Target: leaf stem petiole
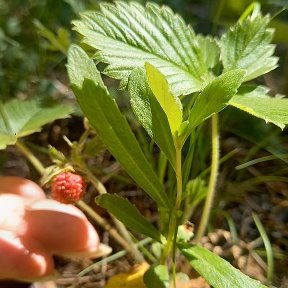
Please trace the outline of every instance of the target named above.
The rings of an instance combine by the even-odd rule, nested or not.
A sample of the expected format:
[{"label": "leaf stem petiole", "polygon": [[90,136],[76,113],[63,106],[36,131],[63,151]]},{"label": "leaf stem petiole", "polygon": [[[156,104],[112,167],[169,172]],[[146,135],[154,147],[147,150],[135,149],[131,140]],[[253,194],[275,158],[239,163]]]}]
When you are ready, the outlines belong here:
[{"label": "leaf stem petiole", "polygon": [[204,234],[207,227],[208,222],[212,205],[215,192],[216,188],[217,179],[219,166],[219,148],[220,144],[219,142],[218,119],[218,114],[214,114],[213,116],[212,114],[212,151],[211,170],[208,188],[206,199],[205,201],[203,213],[200,222],[195,239],[196,243],[199,243]]}]

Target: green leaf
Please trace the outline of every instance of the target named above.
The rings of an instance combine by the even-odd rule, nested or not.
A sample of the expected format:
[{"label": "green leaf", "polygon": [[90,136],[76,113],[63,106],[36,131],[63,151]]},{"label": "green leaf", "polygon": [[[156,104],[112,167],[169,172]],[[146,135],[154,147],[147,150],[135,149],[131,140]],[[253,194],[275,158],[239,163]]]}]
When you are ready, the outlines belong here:
[{"label": "green leaf", "polygon": [[106,149],[104,144],[102,142],[97,135],[91,139],[87,140],[85,144],[85,148],[83,152],[84,156],[83,154],[84,158],[87,154],[87,156],[91,156],[96,157],[94,156],[100,153],[100,152],[105,150]]},{"label": "green leaf", "polygon": [[206,197],[207,191],[207,186],[204,180],[199,177],[189,181],[186,186],[186,188],[184,192],[183,198],[184,200],[187,196],[188,198],[188,203],[190,203],[191,207],[195,207],[196,206]]},{"label": "green leaf", "polygon": [[102,82],[98,85],[100,75],[94,63],[80,47],[73,46],[69,49],[68,58],[68,72],[73,90],[82,110],[90,123],[95,129],[100,138],[112,154],[127,172],[144,191],[162,207],[169,207],[169,200],[156,174],[148,161],[144,155],[133,133],[132,132],[126,119],[121,113],[116,103],[108,93]]},{"label": "green leaf", "polygon": [[66,54],[70,43],[70,36],[69,32],[65,29],[60,27],[57,32],[57,34],[55,34],[43,25],[40,21],[36,19],[36,20],[33,21],[40,35],[48,40],[50,45],[49,49],[56,51],[60,51],[64,54]]},{"label": "green leaf", "polygon": [[268,94],[270,89],[267,87],[262,85],[248,84],[245,83],[240,86],[237,92],[237,95],[241,95],[256,96],[261,96],[266,95]]},{"label": "green leaf", "polygon": [[102,80],[101,76],[94,63],[87,55],[82,48],[76,45],[71,45],[69,49],[69,55],[67,69],[71,84],[81,87],[85,79],[90,79],[94,80],[97,84],[106,89],[106,88]]},{"label": "green leaf", "polygon": [[233,106],[263,120],[267,123],[272,123],[281,128],[282,130],[288,123],[288,98],[275,97],[271,97],[267,95],[268,89],[262,86],[258,87],[254,87],[251,85],[247,86],[245,85],[244,89],[239,90],[239,92],[229,101],[229,105]]},{"label": "green leaf", "polygon": [[172,136],[167,117],[152,92],[148,84],[146,76],[144,70],[140,68],[135,68],[129,76],[128,90],[130,94],[130,102],[133,110],[138,120],[150,136],[156,143],[165,154],[174,167],[175,161],[175,149]]},{"label": "green leaf", "polygon": [[14,145],[17,141],[17,136],[9,134],[8,135],[6,131],[2,131],[1,127],[0,129],[0,150],[4,149],[9,145]]},{"label": "green leaf", "polygon": [[258,15],[248,17],[242,21],[238,21],[235,26],[231,27],[229,31],[223,35],[220,42],[221,52],[221,57],[225,71],[235,69],[247,69],[247,74],[244,81],[247,81],[253,79],[270,71],[277,67],[278,58],[272,56],[276,46],[271,44],[273,33],[273,29],[267,28],[271,17]]},{"label": "green leaf", "polygon": [[227,106],[229,101],[233,95],[235,95],[245,76],[245,70],[236,69],[224,73],[215,79],[204,88],[202,92],[198,95],[192,108],[189,117],[189,125],[187,129],[188,133],[202,122],[211,116],[211,115],[219,112]]},{"label": "green leaf", "polygon": [[154,287],[161,288],[168,288],[169,286],[170,281],[169,280],[169,274],[168,269],[166,265],[154,265],[149,268],[149,269],[144,275],[144,282],[147,287],[148,288],[156,288]]},{"label": "green leaf", "polygon": [[141,214],[137,208],[126,199],[116,195],[104,194],[97,197],[96,200],[97,204],[106,209],[114,216],[120,221],[124,223],[128,228],[136,232],[152,238],[153,239],[159,242],[161,242],[165,239],[163,235]]},{"label": "green leaf", "polygon": [[172,134],[174,136],[180,125],[182,121],[182,110],[183,110],[181,102],[179,98],[174,96],[171,92],[169,85],[166,79],[157,68],[156,68],[148,62],[145,62],[145,68],[148,81],[150,87],[153,93],[167,117]]},{"label": "green leaf", "polygon": [[209,36],[205,37],[201,35],[197,35],[197,39],[200,46],[202,50],[207,68],[212,68],[216,66],[219,63],[220,59],[220,48],[218,45],[216,40]]},{"label": "green leaf", "polygon": [[268,288],[258,281],[251,278],[244,274],[239,270],[235,268],[228,262],[215,254],[204,248],[200,246],[190,246],[187,244],[182,243],[177,246],[190,263],[193,268],[212,286],[215,288],[233,287],[234,288]]},{"label": "green leaf", "polygon": [[191,93],[200,90],[203,79],[208,72],[206,65],[202,48],[198,42],[193,29],[185,24],[184,20],[178,15],[173,13],[171,9],[165,6],[161,7],[154,3],[147,3],[145,7],[135,2],[116,1],[115,4],[103,3],[99,4],[101,11],[93,12],[86,12],[81,15],[81,20],[73,22],[76,31],[82,35],[84,43],[98,50],[95,56],[97,60],[109,64],[103,72],[111,78],[121,79],[121,88],[126,88],[129,76],[132,70],[137,67],[144,68],[144,62],[147,61],[156,67],[167,79],[170,85],[173,95],[177,96]]},{"label": "green leaf", "polygon": [[67,104],[60,104],[49,97],[36,97],[23,101],[15,99],[5,103],[0,102],[0,149],[4,149],[8,145],[12,145],[16,143],[17,139],[39,131],[43,125],[47,124],[57,119],[67,118],[73,111],[72,106]]}]

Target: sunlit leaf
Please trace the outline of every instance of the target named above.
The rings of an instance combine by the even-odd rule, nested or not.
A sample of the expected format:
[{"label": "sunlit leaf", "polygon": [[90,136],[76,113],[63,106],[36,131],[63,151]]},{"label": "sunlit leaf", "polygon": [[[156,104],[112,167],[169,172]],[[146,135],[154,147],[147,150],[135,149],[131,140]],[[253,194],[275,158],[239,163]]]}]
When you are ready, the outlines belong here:
[{"label": "sunlit leaf", "polygon": [[207,69],[208,68],[212,68],[218,64],[220,60],[220,48],[217,43],[217,41],[210,36],[205,37],[201,35],[197,35],[197,39],[204,55],[204,57]]},{"label": "sunlit leaf", "polygon": [[187,130],[189,132],[198,125],[202,122],[207,119],[212,115],[219,112],[227,106],[229,101],[233,95],[235,95],[245,76],[245,70],[235,69],[237,70],[231,70],[221,75],[215,79],[203,89],[203,91],[198,95],[193,107],[192,108],[188,119],[189,123]]},{"label": "sunlit leaf", "polygon": [[126,119],[121,113],[116,103],[108,93],[107,89],[104,86],[99,73],[94,63],[80,47],[73,45],[70,49],[68,55],[68,72],[73,90],[82,110],[92,126],[94,127],[99,137],[116,159],[141,188],[153,199],[157,202],[160,207],[170,207],[168,195],[164,192],[163,187],[140,147]]},{"label": "sunlit leaf", "polygon": [[57,119],[67,118],[73,111],[73,107],[68,104],[61,104],[49,97],[34,97],[34,98],[23,101],[15,99],[5,103],[0,103],[0,149],[4,149],[8,145],[12,145],[16,143],[17,139],[31,134],[41,130],[42,126],[51,122]]},{"label": "sunlit leaf", "polygon": [[221,52],[221,57],[225,71],[236,69],[247,69],[247,74],[244,81],[247,81],[253,79],[270,71],[277,67],[278,58],[273,56],[275,45],[271,44],[273,33],[273,29],[267,27],[270,21],[270,17],[268,15],[264,17],[259,14],[256,16],[250,16],[232,26],[228,32],[223,35],[220,42]]},{"label": "sunlit leaf", "polygon": [[167,117],[161,107],[159,103],[156,99],[149,86],[147,82],[147,78],[144,70],[140,68],[135,68],[132,72],[129,78],[128,89],[130,96],[130,102],[133,110],[139,122],[145,129],[151,138],[152,138],[165,154],[173,166],[175,162],[175,149],[172,134],[169,125]]},{"label": "sunlit leaf", "polygon": [[235,268],[228,262],[215,254],[204,248],[200,246],[192,246],[183,243],[178,245],[179,248],[191,265],[209,284],[215,288],[233,287],[234,288],[266,288],[268,287],[242,273],[241,271]]},{"label": "sunlit leaf", "polygon": [[125,226],[134,231],[154,239],[160,243],[165,238],[161,234],[139,211],[135,206],[126,199],[116,195],[104,194],[97,197],[97,204],[106,209],[119,220],[125,224]]},{"label": "sunlit leaf", "polygon": [[175,134],[177,132],[182,121],[182,105],[180,99],[176,97],[171,93],[169,85],[167,81],[160,71],[148,62],[145,62],[145,68],[148,81],[150,87],[157,100],[165,113],[167,117],[173,137]]},{"label": "sunlit leaf", "polygon": [[160,7],[156,4],[151,2],[147,3],[145,7],[135,2],[115,1],[115,4],[105,3],[99,3],[100,11],[82,13],[80,21],[74,21],[75,30],[81,34],[84,42],[98,51],[95,56],[97,60],[109,64],[103,72],[113,78],[120,79],[122,88],[126,87],[130,73],[136,67],[144,68],[144,62],[147,61],[156,67],[167,79],[171,87],[172,94],[176,96],[189,93],[200,90],[203,80],[209,71],[205,64],[205,56],[192,28],[184,23],[183,19],[169,8],[164,6]]},{"label": "sunlit leaf", "polygon": [[168,288],[169,286],[169,274],[168,269],[166,265],[153,265],[148,269],[144,275],[144,281],[146,285],[147,288],[156,288],[154,287],[161,288]]},{"label": "sunlit leaf", "polygon": [[229,102],[230,105],[235,107],[263,120],[267,123],[272,123],[276,125],[282,129],[288,124],[288,98],[276,97],[272,97],[267,94],[268,90],[266,87],[257,86],[257,87],[249,85],[245,87],[238,92]]}]

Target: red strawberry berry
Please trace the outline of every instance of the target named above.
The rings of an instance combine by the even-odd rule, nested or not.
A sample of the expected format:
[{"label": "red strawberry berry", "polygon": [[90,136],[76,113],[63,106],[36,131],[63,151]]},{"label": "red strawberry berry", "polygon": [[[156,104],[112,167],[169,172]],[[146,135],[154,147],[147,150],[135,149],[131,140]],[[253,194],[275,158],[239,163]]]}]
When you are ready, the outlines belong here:
[{"label": "red strawberry berry", "polygon": [[86,186],[84,181],[83,179],[80,175],[69,172],[62,172],[53,178],[51,189],[52,191],[52,198],[62,203],[69,204],[70,204],[74,203],[78,201],[82,198],[85,191]]}]

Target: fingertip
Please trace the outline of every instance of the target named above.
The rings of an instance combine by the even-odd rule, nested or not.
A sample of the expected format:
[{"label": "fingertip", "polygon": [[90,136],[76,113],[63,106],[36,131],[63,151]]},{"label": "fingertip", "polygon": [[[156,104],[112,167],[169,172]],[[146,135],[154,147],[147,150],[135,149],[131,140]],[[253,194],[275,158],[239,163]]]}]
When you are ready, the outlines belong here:
[{"label": "fingertip", "polygon": [[25,233],[26,237],[32,237],[42,243],[44,247],[52,253],[59,254],[67,252],[73,252],[93,250],[97,249],[99,242],[99,237],[95,229],[89,222],[83,213],[77,208],[71,205],[62,204],[53,202],[53,200],[46,201],[42,201],[42,205],[38,203],[26,212],[25,219],[27,229]]},{"label": "fingertip", "polygon": [[41,187],[34,182],[28,179],[23,178],[14,176],[0,176],[0,193],[10,193],[19,195],[29,199],[33,199],[37,200],[44,199],[46,198],[45,194]]},{"label": "fingertip", "polygon": [[87,232],[88,230],[87,236],[86,247],[83,249],[89,251],[94,251],[98,249],[100,240],[98,234],[95,229],[92,225],[91,223],[87,222]]},{"label": "fingertip", "polygon": [[111,254],[112,250],[112,248],[106,244],[100,243],[99,244],[95,250],[89,250],[73,252],[61,253],[59,255],[73,259],[90,258],[96,258],[105,257],[110,254]]},{"label": "fingertip", "polygon": [[6,251],[1,253],[0,262],[0,279],[11,279],[20,280],[45,277],[49,275],[53,274],[54,268],[54,264],[53,260],[52,255],[43,248],[41,244],[34,240],[23,237],[17,237],[11,233],[2,231],[0,234],[0,251]]},{"label": "fingertip", "polygon": [[45,199],[38,201],[31,204],[29,208],[29,211],[44,211],[57,212],[78,217],[81,218],[86,219],[86,217],[84,213],[73,205],[71,204],[64,204],[52,199]]}]

